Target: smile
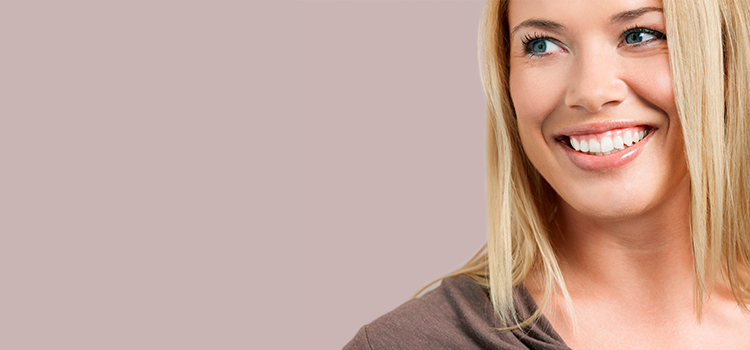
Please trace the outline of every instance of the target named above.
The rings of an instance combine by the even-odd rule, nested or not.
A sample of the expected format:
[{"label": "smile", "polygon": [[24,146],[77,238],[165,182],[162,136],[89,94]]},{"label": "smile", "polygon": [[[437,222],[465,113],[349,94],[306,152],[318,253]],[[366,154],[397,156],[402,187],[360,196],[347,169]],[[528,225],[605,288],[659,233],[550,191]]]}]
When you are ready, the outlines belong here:
[{"label": "smile", "polygon": [[602,133],[592,134],[583,134],[569,135],[561,140],[574,150],[585,154],[597,156],[604,156],[621,151],[636,144],[648,135],[650,131],[649,127],[645,126],[614,129]]}]

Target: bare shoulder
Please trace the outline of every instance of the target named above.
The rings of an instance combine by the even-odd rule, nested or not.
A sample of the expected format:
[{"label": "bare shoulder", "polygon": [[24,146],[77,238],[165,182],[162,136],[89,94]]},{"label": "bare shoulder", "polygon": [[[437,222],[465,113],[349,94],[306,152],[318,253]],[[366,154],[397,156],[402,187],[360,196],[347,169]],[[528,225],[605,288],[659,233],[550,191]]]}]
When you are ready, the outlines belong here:
[{"label": "bare shoulder", "polygon": [[704,316],[699,324],[696,324],[696,328],[692,335],[696,344],[702,344],[704,349],[750,349],[750,314],[738,305],[731,291],[725,290],[719,290],[713,294],[711,299],[704,311]]}]

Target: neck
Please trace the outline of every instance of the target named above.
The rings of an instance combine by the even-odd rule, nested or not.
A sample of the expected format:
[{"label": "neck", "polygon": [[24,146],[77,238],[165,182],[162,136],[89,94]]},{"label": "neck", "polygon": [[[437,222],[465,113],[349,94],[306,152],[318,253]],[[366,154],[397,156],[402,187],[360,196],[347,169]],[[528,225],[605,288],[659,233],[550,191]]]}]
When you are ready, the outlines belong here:
[{"label": "neck", "polygon": [[625,218],[598,218],[584,215],[561,201],[555,220],[557,232],[553,233],[552,240],[560,259],[560,266],[572,294],[606,296],[610,298],[635,299],[649,299],[653,302],[665,301],[653,299],[670,299],[676,302],[675,295],[684,295],[688,299],[678,298],[688,302],[692,300],[692,283],[693,279],[692,256],[689,227],[689,180],[687,176],[668,199],[641,214]]}]

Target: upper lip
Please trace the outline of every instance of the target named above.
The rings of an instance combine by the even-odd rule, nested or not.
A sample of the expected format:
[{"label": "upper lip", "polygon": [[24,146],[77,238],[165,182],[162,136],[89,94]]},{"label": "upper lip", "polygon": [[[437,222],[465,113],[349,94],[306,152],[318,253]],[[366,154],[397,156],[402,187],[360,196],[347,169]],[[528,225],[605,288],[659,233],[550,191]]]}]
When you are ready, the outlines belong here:
[{"label": "upper lip", "polygon": [[575,125],[564,127],[554,134],[553,138],[559,138],[565,136],[570,136],[582,134],[594,134],[606,132],[606,131],[624,128],[642,126],[646,126],[650,128],[656,128],[653,124],[644,121],[628,120],[610,120],[612,121],[599,122]]}]

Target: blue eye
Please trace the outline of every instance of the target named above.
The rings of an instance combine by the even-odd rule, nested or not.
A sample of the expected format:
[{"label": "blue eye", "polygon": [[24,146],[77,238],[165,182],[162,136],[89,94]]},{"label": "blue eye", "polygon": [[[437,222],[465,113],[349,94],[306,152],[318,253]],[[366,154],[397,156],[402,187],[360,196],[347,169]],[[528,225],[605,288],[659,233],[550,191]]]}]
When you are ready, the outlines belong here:
[{"label": "blue eye", "polygon": [[634,28],[627,31],[624,35],[624,40],[626,44],[636,44],[648,42],[654,40],[666,39],[666,36],[660,32],[644,28]]},{"label": "blue eye", "polygon": [[531,56],[539,54],[546,54],[561,50],[560,46],[559,46],[549,39],[547,38],[534,38],[532,39],[526,38],[523,43],[526,53]]},{"label": "blue eye", "polygon": [[638,32],[634,32],[629,34],[626,36],[626,42],[630,44],[634,43],[638,43],[654,39],[656,37],[654,35]]}]

